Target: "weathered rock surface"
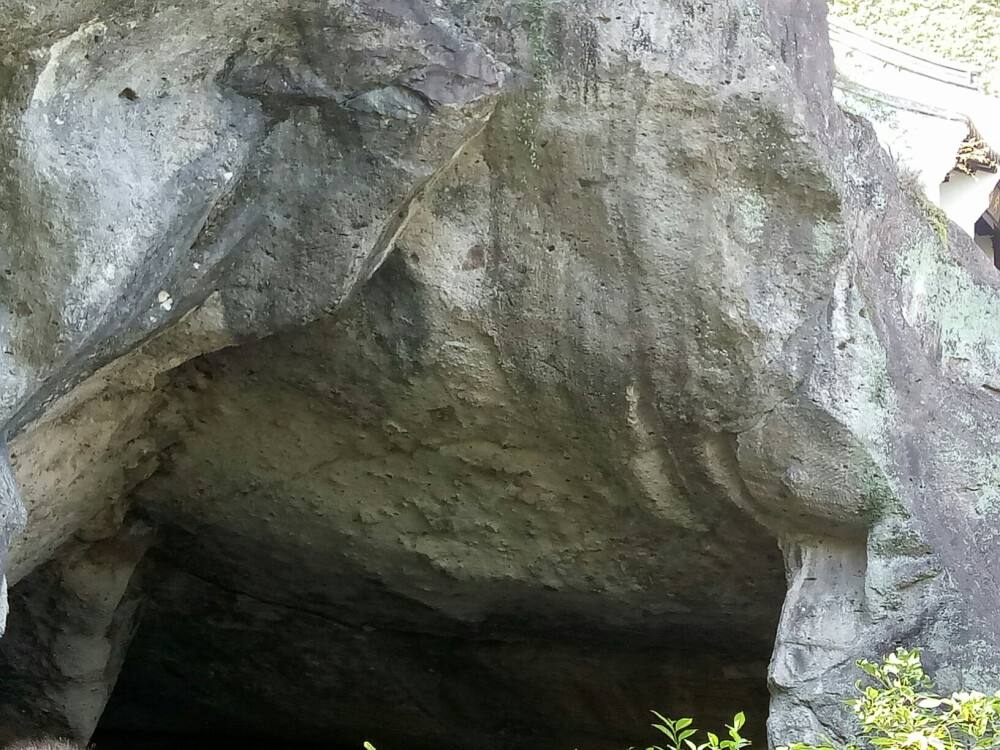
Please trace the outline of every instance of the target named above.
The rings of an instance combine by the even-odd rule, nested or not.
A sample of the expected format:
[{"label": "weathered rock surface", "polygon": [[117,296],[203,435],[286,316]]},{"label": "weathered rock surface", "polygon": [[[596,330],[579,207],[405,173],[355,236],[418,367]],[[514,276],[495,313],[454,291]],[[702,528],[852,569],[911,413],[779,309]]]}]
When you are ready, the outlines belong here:
[{"label": "weathered rock surface", "polygon": [[868,127],[835,108],[822,2],[645,0],[529,3],[354,0],[286,3],[0,3],[0,337],[0,420],[10,431],[13,468],[0,464],[0,549],[28,516],[6,565],[14,607],[0,650],[0,730],[12,737],[48,732],[84,739],[93,732],[115,680],[103,725],[123,729],[215,732],[391,747],[591,747],[635,743],[649,707],[717,723],[746,707],[759,743],[769,689],[773,743],[850,731],[842,699],[854,681],[853,660],[903,644],[922,646],[946,683],[982,684],[1000,658],[996,627],[997,417],[1000,281],[970,241],[954,235],[948,248],[904,195]]}]

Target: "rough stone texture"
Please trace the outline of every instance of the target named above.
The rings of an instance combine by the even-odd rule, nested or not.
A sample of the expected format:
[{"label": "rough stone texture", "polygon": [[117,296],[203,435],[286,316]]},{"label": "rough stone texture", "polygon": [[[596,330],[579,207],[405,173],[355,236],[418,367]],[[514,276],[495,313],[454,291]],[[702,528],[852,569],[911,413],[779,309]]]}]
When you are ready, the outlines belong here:
[{"label": "rough stone texture", "polygon": [[6,750],[79,750],[79,746],[67,741],[56,739],[40,739],[38,740],[31,740],[19,741],[8,746]]},{"label": "rough stone texture", "polygon": [[[574,412],[574,400],[562,390],[573,381],[511,382],[488,334],[476,330],[471,308],[461,312],[426,285],[448,266],[455,272],[468,260],[465,243],[442,254],[416,249],[434,205],[415,215],[399,248],[345,313],[291,334],[198,360],[176,372],[169,406],[161,413],[157,428],[174,437],[167,468],[136,491],[137,506],[174,534],[159,568],[170,571],[140,629],[118,701],[107,719],[118,726],[168,729],[179,720],[154,708],[193,695],[235,727],[278,725],[288,737],[361,736],[365,724],[419,746],[446,745],[484,731],[517,747],[558,742],[567,724],[579,746],[628,741],[652,701],[694,707],[718,724],[733,701],[754,706],[759,726],[765,669],[784,585],[777,545],[764,530],[705,491],[696,500],[698,512],[678,502],[663,456],[647,446],[638,404],[630,412],[625,389],[619,415]],[[295,697],[255,692],[291,663],[299,674]],[[452,173],[442,178],[440,195],[451,195],[452,177],[476,172],[482,155],[472,147]],[[221,633],[218,655],[181,669],[195,643],[211,654]],[[273,644],[248,664],[239,658],[250,642]],[[202,615],[237,592],[238,603],[218,609],[209,626]],[[458,272],[478,288],[483,267]],[[249,445],[243,424],[252,413],[254,439]],[[196,713],[181,725],[194,730],[204,719]],[[259,567],[261,539],[271,561]],[[489,679],[510,688],[498,696]],[[678,685],[692,694],[678,701]]]},{"label": "rough stone texture", "polygon": [[[0,709],[0,722],[7,737],[25,737],[37,733],[42,723],[47,733],[82,739],[89,738],[114,686],[130,640],[141,601],[141,587],[130,586],[137,564],[153,540],[152,529],[140,522],[130,522],[114,536],[77,547],[36,571],[29,581],[14,589],[10,600],[15,610],[31,616],[13,619],[0,658],[0,669],[5,677],[5,698]],[[36,713],[41,707],[46,711],[42,718]]]},{"label": "rough stone texture", "polygon": [[211,297],[197,309],[132,352],[107,365],[73,391],[58,400],[26,431],[12,441],[10,451],[15,472],[20,476],[28,520],[6,567],[7,577],[13,585],[73,538],[86,542],[116,534],[129,505],[128,492],[158,467],[158,447],[148,431],[149,417],[163,404],[161,374],[195,356],[230,345],[234,340],[225,325],[217,297]]},{"label": "rough stone texture", "polygon": [[[356,745],[364,737],[408,747],[597,747],[638,742],[648,707],[718,722],[747,707],[761,743],[765,683],[770,692],[769,740],[777,743],[851,731],[842,701],[856,677],[852,661],[903,644],[923,647],[946,685],[986,686],[1000,657],[996,623],[997,402],[1000,340],[994,323],[1000,280],[970,241],[954,235],[948,248],[900,189],[868,126],[836,109],[822,2],[548,1],[542,37],[552,56],[544,96],[529,96],[539,53],[519,3],[380,0],[280,3],[0,3],[0,334],[5,338],[0,400],[30,520],[8,563],[15,607],[4,642],[0,721],[9,734],[68,733],[85,740],[129,650],[104,720],[110,728],[232,732]],[[158,529],[153,549],[95,572],[87,551],[130,533],[128,517]],[[0,527],[6,537],[24,515],[6,461],[0,467]],[[62,668],[86,654],[86,669]]]},{"label": "rough stone texture", "polygon": [[[470,135],[482,128],[505,69],[451,17],[433,23],[422,7],[323,6],[257,2],[168,8],[103,5],[83,18],[58,7],[0,5],[0,159],[1,335],[5,360],[0,395],[0,422],[16,433],[57,394],[154,331],[170,325],[222,285],[229,330],[259,335],[334,306],[372,272],[387,252],[411,202]],[[59,505],[60,528],[23,556],[41,560],[72,531],[73,519],[95,514],[95,492],[83,491]],[[24,521],[5,459],[0,466],[0,543]],[[114,475],[132,463],[112,460],[104,475]],[[384,50],[365,66],[359,62],[371,48]],[[322,60],[331,70],[312,70],[304,60]],[[23,481],[40,481],[31,470]],[[106,418],[128,422],[129,414]]]}]

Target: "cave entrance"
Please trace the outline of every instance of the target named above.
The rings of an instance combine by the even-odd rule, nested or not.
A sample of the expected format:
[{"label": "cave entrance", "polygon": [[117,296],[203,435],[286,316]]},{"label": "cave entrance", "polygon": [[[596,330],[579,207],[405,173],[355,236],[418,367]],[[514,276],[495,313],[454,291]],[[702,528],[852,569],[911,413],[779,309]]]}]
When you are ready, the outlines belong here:
[{"label": "cave entrance", "polygon": [[[656,744],[650,709],[672,716],[694,716],[700,729],[718,731],[741,709],[748,717],[745,733],[759,749],[766,747],[767,671],[784,592],[784,571],[777,547],[742,550],[745,568],[754,578],[734,576],[696,608],[684,602],[655,611],[636,602],[620,602],[602,593],[581,594],[497,583],[461,595],[490,605],[476,617],[462,618],[409,598],[344,563],[326,570],[325,584],[337,592],[338,607],[292,602],[278,591],[266,595],[225,569],[225,554],[208,567],[198,536],[174,528],[165,534],[166,544],[148,554],[140,577],[148,593],[144,613],[94,737],[97,750],[174,747],[321,747],[359,750],[367,739],[380,750],[455,749],[536,750],[540,748],[594,750]],[[227,547],[217,537],[212,556]]]},{"label": "cave entrance", "polygon": [[510,750],[623,748],[657,740],[649,711],[696,718],[702,729],[720,730],[741,709],[748,715],[747,735],[760,747],[766,746],[767,670],[786,588],[784,563],[773,534],[740,511],[701,465],[704,458],[670,427],[672,455],[645,451],[637,464],[630,434],[609,439],[610,418],[588,414],[563,390],[521,389],[509,399],[470,398],[483,389],[480,370],[413,360],[429,349],[422,298],[399,252],[389,258],[350,309],[287,334],[206,355],[173,370],[163,422],[176,442],[159,471],[134,490],[133,509],[159,530],[159,543],[145,558],[148,604],[102,721],[100,730],[199,733],[316,743],[359,750],[366,739],[380,750]]},{"label": "cave entrance", "polygon": [[[97,750],[180,747],[323,747],[359,750],[367,739],[380,750],[493,748],[508,750],[625,748],[656,743],[650,708],[671,716],[694,716],[699,728],[719,731],[738,709],[748,714],[746,733],[758,748],[766,747],[767,667],[773,642],[748,629],[655,627],[614,630],[590,627],[584,614],[597,601],[559,612],[531,594],[520,598],[522,606],[475,624],[446,623],[430,611],[414,620],[408,604],[399,602],[400,618],[331,621],[327,616],[234,596],[201,580],[180,580],[174,573],[167,596],[158,595],[142,622],[94,738]],[[369,595],[377,601],[381,595],[374,586]]]},{"label": "cave entrance", "polygon": [[[15,737],[35,734],[88,736],[98,715],[96,750],[177,747],[321,747],[359,750],[367,739],[380,750],[507,750],[628,748],[656,743],[649,710],[696,719],[698,728],[719,732],[738,710],[747,714],[746,737],[766,748],[767,671],[785,591],[783,560],[773,540],[749,519],[732,513],[724,529],[671,535],[624,510],[618,527],[648,530],[649,540],[632,535],[591,569],[608,577],[586,589],[481,574],[462,580],[420,567],[420,557],[385,552],[380,571],[350,552],[352,540],[327,530],[328,546],[320,550],[287,533],[277,538],[183,520],[174,510],[159,519],[145,497],[137,498],[138,529],[158,528],[156,540],[130,573],[137,532],[63,552],[13,587],[8,634],[0,641],[0,729]],[[661,551],[658,579],[648,576],[647,557]]]},{"label": "cave entrance", "polygon": [[[357,537],[333,527],[324,528],[325,546],[311,544],[306,531],[285,516],[248,532],[251,512],[206,522],[182,516],[174,503],[160,512],[145,489],[135,501],[143,527],[157,528],[157,542],[145,553],[115,614],[108,620],[104,590],[120,589],[121,578],[106,554],[86,567],[74,566],[64,553],[14,587],[9,631],[0,648],[0,727],[13,721],[23,732],[88,735],[89,682],[100,658],[96,687],[114,685],[94,737],[97,750],[174,747],[321,747],[359,750],[367,739],[380,750],[571,750],[604,750],[656,743],[649,710],[695,718],[699,728],[719,732],[738,710],[747,714],[746,734],[758,748],[766,747],[767,671],[785,591],[784,565],[777,546],[762,528],[732,510],[710,531],[670,532],[633,508],[620,509],[616,528],[631,532],[618,540],[609,532],[570,559],[573,569],[557,569],[570,544],[555,533],[545,541],[549,564],[567,583],[495,574],[505,557],[484,558],[494,567],[463,578],[430,565],[400,544],[372,547],[368,558],[356,553]],[[94,609],[74,610],[82,585],[94,595]],[[202,496],[197,509],[218,507]],[[269,498],[267,508],[288,508]],[[120,672],[114,653],[124,651]],[[155,481],[174,484],[173,474]]]},{"label": "cave entrance", "polygon": [[[203,355],[171,371],[153,433],[159,468],[131,489],[128,506],[138,528],[155,529],[155,539],[134,569],[127,537],[118,544],[121,576],[99,560],[74,570],[59,559],[50,566],[53,588],[20,583],[26,634],[70,629],[125,653],[120,669],[109,659],[106,686],[114,684],[96,732],[97,750],[139,740],[193,747],[197,742],[280,745],[303,742],[359,750],[368,739],[380,750],[604,750],[656,743],[649,710],[695,718],[700,728],[717,732],[741,709],[748,716],[746,735],[760,748],[766,747],[767,671],[786,589],[784,562],[773,534],[738,509],[695,427],[668,410],[628,411],[630,387],[594,382],[511,385],[485,335],[471,334],[457,342],[460,359],[439,359],[421,289],[401,253],[394,253],[344,311],[283,334]],[[66,591],[67,572],[93,592],[98,578],[118,597],[122,578],[133,582],[110,626],[101,595],[83,620],[66,622],[54,591]],[[39,682],[48,717],[57,715],[47,683],[67,678],[56,668]]]},{"label": "cave entrance", "polygon": [[[67,581],[97,590],[94,577],[84,579],[64,555],[37,569],[13,588],[8,632],[0,642],[0,729],[7,736],[72,736],[88,726],[87,710],[101,711],[91,687],[114,685],[93,738],[96,750],[183,748],[360,748],[367,739],[381,750],[578,748],[584,750],[646,746],[658,740],[648,711],[695,718],[699,729],[718,731],[741,709],[748,717],[745,734],[759,748],[766,747],[767,671],[785,586],[778,549],[741,550],[750,578],[731,577],[698,607],[676,603],[657,612],[638,602],[621,602],[602,593],[582,594],[498,583],[481,587],[473,599],[492,602],[482,616],[467,619],[410,599],[346,564],[329,570],[325,583],[338,593],[338,607],[294,603],[277,590],[268,597],[226,571],[222,556],[210,567],[202,555],[219,553],[225,544],[199,545],[197,535],[176,528],[163,530],[164,545],[148,551],[108,628],[95,629],[79,608],[79,589],[67,588]],[[724,588],[748,598],[724,601]],[[128,644],[120,671],[115,650]]]}]

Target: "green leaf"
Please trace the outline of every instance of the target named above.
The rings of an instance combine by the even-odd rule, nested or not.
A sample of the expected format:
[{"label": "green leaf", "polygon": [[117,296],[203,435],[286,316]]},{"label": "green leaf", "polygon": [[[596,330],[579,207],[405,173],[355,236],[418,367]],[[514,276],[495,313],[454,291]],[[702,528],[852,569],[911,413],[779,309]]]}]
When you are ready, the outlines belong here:
[{"label": "green leaf", "polygon": [[675,725],[676,729],[683,729],[689,726],[693,723],[693,719],[689,718],[683,718],[676,720]]},{"label": "green leaf", "polygon": [[735,730],[739,730],[745,723],[745,714],[741,711],[734,716],[733,727]]},{"label": "green leaf", "polygon": [[657,718],[665,724],[671,727],[675,727],[679,722],[684,720],[679,720],[675,721],[664,716],[655,710],[649,711]]},{"label": "green leaf", "polygon": [[865,660],[859,660],[856,665],[863,671],[870,676],[875,677],[878,675],[878,667],[874,664]]}]

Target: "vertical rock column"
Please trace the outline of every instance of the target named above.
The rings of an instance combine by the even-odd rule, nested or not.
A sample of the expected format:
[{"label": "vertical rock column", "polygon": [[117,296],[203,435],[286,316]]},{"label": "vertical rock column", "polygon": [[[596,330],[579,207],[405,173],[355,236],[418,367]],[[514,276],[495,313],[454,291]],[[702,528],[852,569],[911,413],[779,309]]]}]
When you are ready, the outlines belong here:
[{"label": "vertical rock column", "polygon": [[29,736],[42,724],[51,731],[83,742],[91,736],[115,683],[135,625],[141,599],[129,593],[136,567],[153,540],[152,529],[139,522],[127,522],[114,536],[82,545],[39,569],[17,586],[12,595],[12,608],[15,613],[0,647],[0,670],[8,687],[0,697],[0,741]]},{"label": "vertical rock column", "polygon": [[25,512],[16,481],[9,461],[6,440],[0,436],[0,637],[4,633],[8,611],[7,590],[7,582],[4,573],[11,539],[25,524]]}]

